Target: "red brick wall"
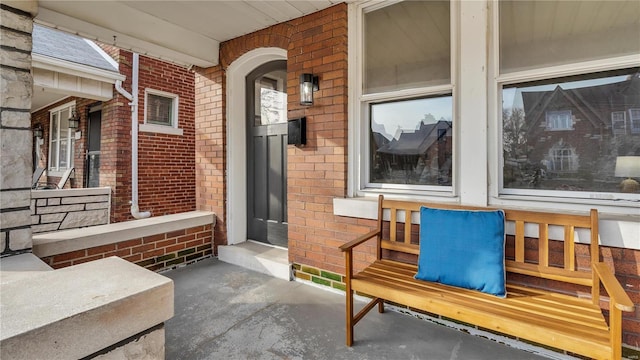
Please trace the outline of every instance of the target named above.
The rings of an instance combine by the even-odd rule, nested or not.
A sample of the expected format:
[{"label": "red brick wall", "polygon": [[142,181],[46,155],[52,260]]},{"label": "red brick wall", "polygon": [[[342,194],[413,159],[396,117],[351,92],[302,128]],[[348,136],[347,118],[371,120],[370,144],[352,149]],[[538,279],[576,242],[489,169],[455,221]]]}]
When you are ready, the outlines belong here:
[{"label": "red brick wall", "polygon": [[195,135],[196,167],[196,200],[198,209],[216,213],[216,224],[214,230],[214,243],[218,245],[227,243],[226,228],[226,193],[227,189],[225,176],[226,162],[226,126],[224,112],[225,106],[224,87],[224,71],[220,65],[212,68],[196,70],[195,103],[196,118]]},{"label": "red brick wall", "polygon": [[[195,77],[193,72],[179,66],[140,55],[138,93],[138,124],[144,124],[144,105],[146,88],[168,92],[179,96],[178,116],[178,127],[183,130],[183,136],[139,131],[138,168],[139,207],[141,211],[150,211],[153,216],[158,216],[195,210],[195,114],[194,110],[195,98]],[[116,181],[112,201],[112,221],[116,222],[134,219],[130,214],[131,186],[131,114],[127,99],[118,94],[112,101],[115,108],[109,110],[114,113],[118,122],[109,128],[111,132],[110,137],[116,139],[109,150],[108,168],[115,166],[115,174],[109,174],[109,179]],[[123,85],[126,90],[131,91],[132,67],[133,54],[120,49],[118,60],[121,73],[128,77]]]},{"label": "red brick wall", "polygon": [[168,92],[179,96],[178,113],[178,127],[183,130],[183,135],[170,135],[147,132],[139,132],[139,146],[138,151],[139,161],[139,199],[140,209],[151,211],[154,216],[164,215],[195,210],[195,78],[194,73],[182,67],[140,55],[139,76],[139,105],[138,110],[139,122],[143,124],[144,112],[145,88]]},{"label": "red brick wall", "polygon": [[116,256],[154,271],[165,269],[180,264],[196,261],[210,255],[212,251],[212,232],[211,225],[205,225],[151,236],[127,240],[116,243],[65,253],[42,258],[43,261],[55,269],[61,268],[107,257]]}]

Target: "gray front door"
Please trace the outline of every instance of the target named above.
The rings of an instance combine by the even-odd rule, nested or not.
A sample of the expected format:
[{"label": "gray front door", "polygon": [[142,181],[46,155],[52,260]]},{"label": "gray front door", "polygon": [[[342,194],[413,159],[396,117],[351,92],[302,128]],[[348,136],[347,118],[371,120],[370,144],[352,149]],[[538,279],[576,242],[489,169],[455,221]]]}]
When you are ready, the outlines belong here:
[{"label": "gray front door", "polygon": [[249,74],[246,79],[247,99],[247,195],[248,200],[247,213],[248,218],[247,227],[248,238],[278,246],[287,247],[288,228],[287,223],[287,186],[286,182],[287,156],[286,61],[280,60],[262,65]]},{"label": "gray front door", "polygon": [[101,109],[89,112],[88,123],[88,135],[85,172],[85,187],[87,188],[100,186],[99,175],[100,177],[100,157],[101,127]]}]

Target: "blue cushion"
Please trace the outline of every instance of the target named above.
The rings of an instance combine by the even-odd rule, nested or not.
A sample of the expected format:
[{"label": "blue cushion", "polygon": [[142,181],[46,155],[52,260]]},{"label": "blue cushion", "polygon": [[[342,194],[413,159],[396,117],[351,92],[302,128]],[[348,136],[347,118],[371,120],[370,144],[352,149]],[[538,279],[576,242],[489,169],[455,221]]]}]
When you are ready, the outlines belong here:
[{"label": "blue cushion", "polygon": [[489,211],[445,210],[422,207],[420,211],[420,251],[418,263],[418,271],[414,278],[480,291],[502,297],[506,297],[504,254],[505,241],[504,224],[504,214],[503,210]]}]

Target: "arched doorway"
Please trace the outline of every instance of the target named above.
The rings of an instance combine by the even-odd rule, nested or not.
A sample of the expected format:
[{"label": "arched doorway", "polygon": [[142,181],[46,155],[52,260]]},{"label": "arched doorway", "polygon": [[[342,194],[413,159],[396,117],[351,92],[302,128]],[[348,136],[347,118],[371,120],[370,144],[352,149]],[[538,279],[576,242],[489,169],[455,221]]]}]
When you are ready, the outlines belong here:
[{"label": "arched doorway", "polygon": [[247,122],[246,105],[246,77],[258,67],[271,61],[287,59],[287,52],[284,48],[257,48],[244,54],[234,61],[227,69],[226,112],[227,128],[227,243],[231,245],[247,241],[247,170],[246,137],[247,131],[246,126]]},{"label": "arched doorway", "polygon": [[285,60],[275,60],[258,67],[246,77],[247,151],[247,235],[249,239],[276,246],[287,247],[288,230],[287,221],[287,99],[286,89],[287,75]]}]

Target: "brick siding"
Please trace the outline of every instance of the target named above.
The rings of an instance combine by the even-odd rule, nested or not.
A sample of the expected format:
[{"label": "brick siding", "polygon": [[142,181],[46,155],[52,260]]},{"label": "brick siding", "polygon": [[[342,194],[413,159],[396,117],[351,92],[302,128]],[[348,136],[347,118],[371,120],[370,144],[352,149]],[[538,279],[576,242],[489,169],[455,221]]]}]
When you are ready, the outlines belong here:
[{"label": "brick siding", "polygon": [[[263,47],[278,47],[287,50],[287,77],[288,118],[307,117],[307,145],[303,147],[289,146],[287,154],[288,170],[288,239],[289,261],[301,267],[296,273],[300,275],[302,266],[334,274],[344,274],[344,257],[337,247],[348,241],[375,228],[374,220],[333,216],[333,199],[347,196],[347,15],[347,4],[338,4],[333,7],[224,42],[220,45],[220,66],[196,70],[196,149],[197,153],[196,174],[196,196],[198,209],[216,212],[219,220],[216,226],[216,245],[226,244],[226,199],[227,186],[226,169],[226,104],[225,69],[242,55],[252,50]],[[616,270],[616,275],[637,304],[640,289],[639,276],[640,251],[602,247],[603,259]],[[303,72],[320,76],[320,91],[314,94],[314,106],[306,107],[299,105],[299,76]],[[640,308],[633,315],[625,317],[624,325],[624,343],[640,347]],[[370,242],[354,252],[354,267],[361,269],[375,259],[374,243]],[[322,276],[309,274],[310,281],[321,280]]]},{"label": "brick siding", "polygon": [[158,271],[174,267],[181,264],[190,263],[212,255],[212,230],[211,225],[204,225],[176,231],[122,241],[117,243],[99,246],[55,255],[41,258],[46,264],[56,269],[91,261],[112,256],[117,256],[153,271]]}]

